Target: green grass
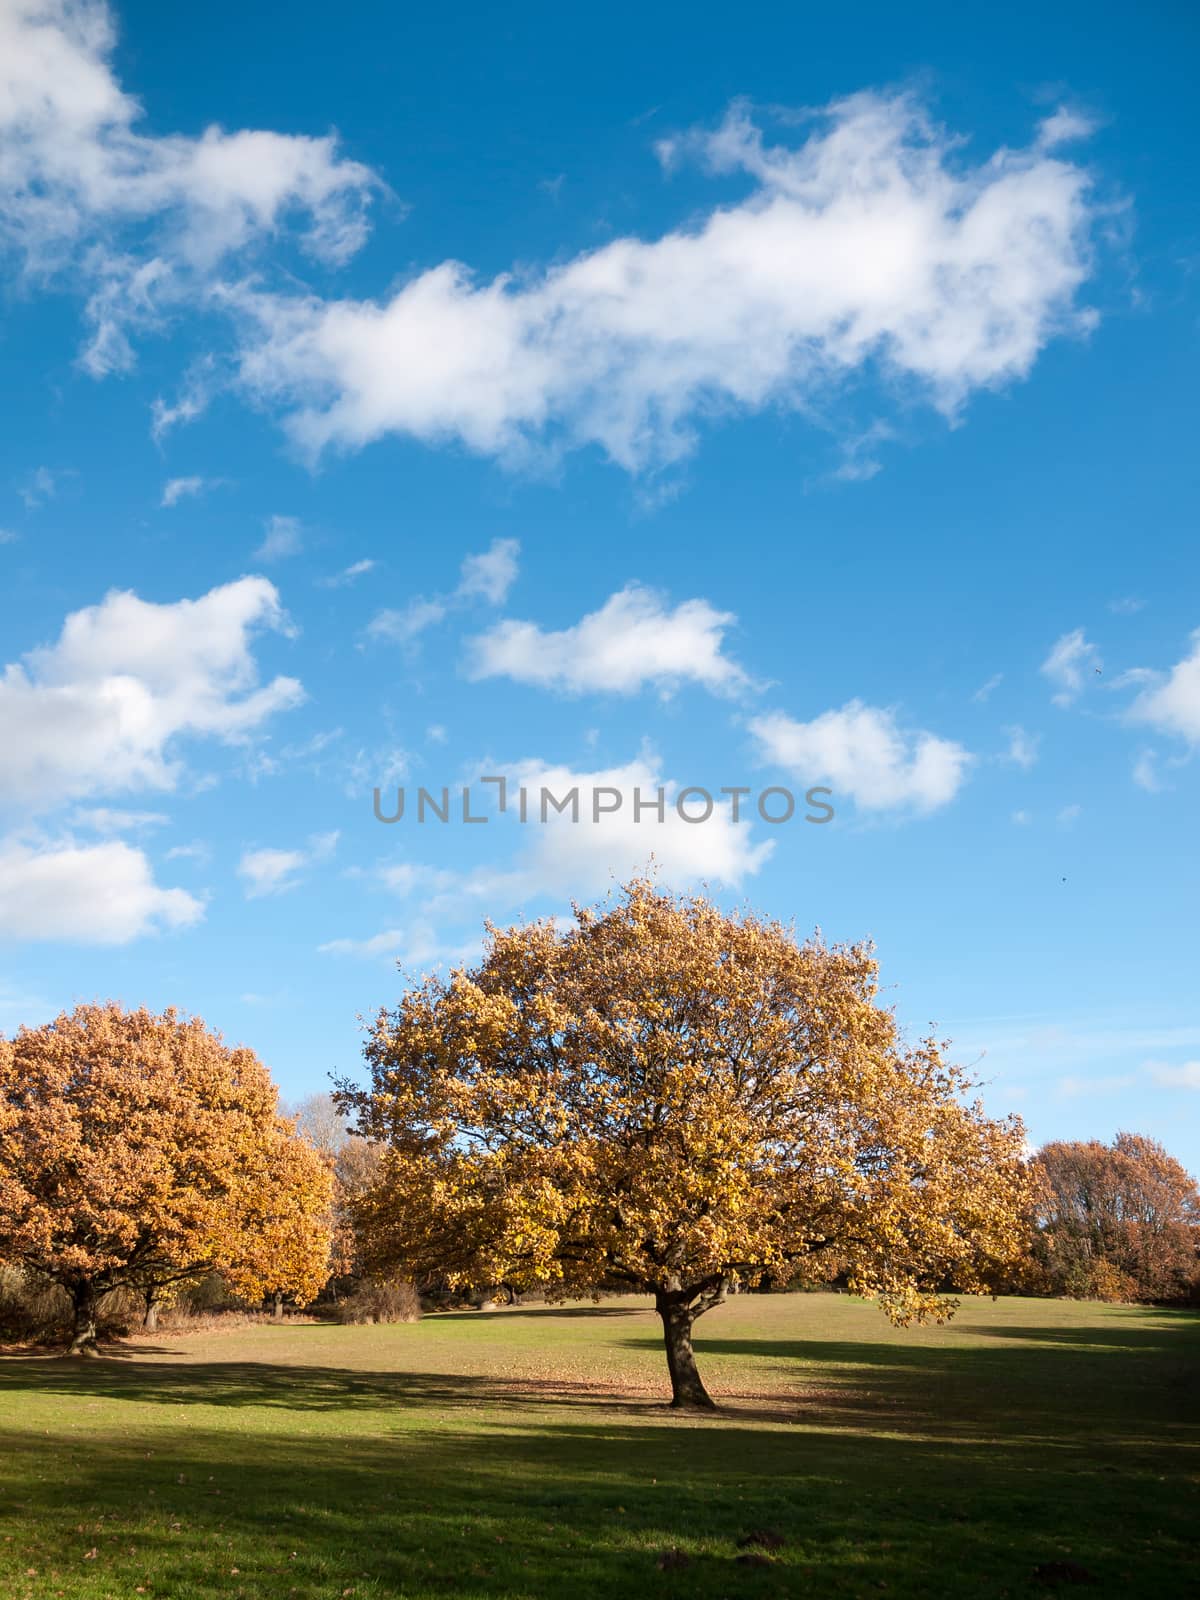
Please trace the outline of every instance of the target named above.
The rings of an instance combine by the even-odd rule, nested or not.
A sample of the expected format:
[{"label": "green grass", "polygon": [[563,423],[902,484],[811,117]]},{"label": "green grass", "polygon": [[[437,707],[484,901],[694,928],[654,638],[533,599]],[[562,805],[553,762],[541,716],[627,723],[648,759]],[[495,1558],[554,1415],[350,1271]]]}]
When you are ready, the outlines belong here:
[{"label": "green grass", "polygon": [[[1095,1594],[1175,1597],[1196,1591],[1198,1317],[1187,1313],[1025,1300],[969,1300],[950,1327],[893,1331],[876,1308],[833,1294],[737,1298],[698,1325],[701,1368],[725,1409],[699,1421],[667,1410],[657,1321],[641,1302],[434,1316],[413,1327],[256,1326],[214,1335],[140,1337],[99,1361],[11,1357],[0,1362],[0,1595],[6,1597],[338,1597],[429,1596],[700,1597],[800,1595],[991,1596],[1047,1593],[1032,1573],[1042,1562],[1073,1562],[1096,1576]],[[767,1569],[737,1565],[738,1538],[765,1527],[787,1539]],[[655,1558],[676,1546],[691,1559],[684,1570],[659,1570]]]}]

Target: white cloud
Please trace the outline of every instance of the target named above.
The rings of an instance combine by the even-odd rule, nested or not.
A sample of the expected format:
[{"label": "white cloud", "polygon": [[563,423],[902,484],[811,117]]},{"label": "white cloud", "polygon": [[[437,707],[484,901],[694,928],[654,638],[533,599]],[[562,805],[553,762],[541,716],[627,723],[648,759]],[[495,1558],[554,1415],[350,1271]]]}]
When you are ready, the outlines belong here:
[{"label": "white cloud", "polygon": [[122,944],[149,932],[192,925],[204,915],[202,902],[179,888],[159,888],[145,853],[118,839],[83,847],[69,839],[34,843],[11,838],[0,842],[0,938],[22,941],[59,940],[91,944]]},{"label": "white cloud", "polygon": [[350,586],[360,577],[375,569],[377,563],[372,559],[362,559],[349,565],[337,573],[317,580],[318,586],[328,588],[338,588]]},{"label": "white cloud", "polygon": [[208,845],[201,841],[194,841],[189,844],[172,847],[166,853],[165,860],[189,860],[201,865],[207,864],[211,858],[211,851]]},{"label": "white cloud", "polygon": [[1009,738],[1009,744],[1005,759],[1019,766],[1024,770],[1029,770],[1037,762],[1040,736],[1030,734],[1018,725],[1004,729]]},{"label": "white cloud", "polygon": [[1156,753],[1151,750],[1142,750],[1136,759],[1132,772],[1133,782],[1148,793],[1159,793],[1164,786],[1158,773]]},{"label": "white cloud", "polygon": [[16,542],[19,536],[16,532],[10,529],[0,527],[0,545],[5,545],[11,543]]},{"label": "white cloud", "polygon": [[87,318],[92,332],[82,362],[97,375],[127,368],[132,363],[131,332],[153,326],[184,297],[205,290],[222,264],[295,224],[302,248],[323,259],[340,263],[366,238],[365,207],[378,182],[366,168],[341,156],[335,140],[255,130],[225,131],[213,124],[196,137],[144,133],[140,104],[120,88],[109,65],[116,37],[111,11],[103,0],[8,0],[0,9],[0,239],[40,276],[69,265],[82,279],[89,295]]},{"label": "white cloud", "polygon": [[0,801],[43,811],[71,798],[145,788],[169,789],[176,784],[180,770],[172,747],[182,736],[210,736],[230,743],[244,740],[276,712],[298,705],[304,694],[296,679],[279,676],[261,687],[250,643],[256,629],[282,627],[284,619],[275,587],[262,577],[247,577],[212,590],[198,599],[156,605],[126,591],[111,591],[100,604],[69,614],[56,643],[32,651],[0,675]]},{"label": "white cloud", "polygon": [[199,476],[189,476],[169,479],[164,486],[160,504],[164,508],[174,507],[181,499],[198,496],[211,486],[211,481]]},{"label": "white cloud", "polygon": [[273,562],[298,554],[302,547],[302,538],[300,520],[292,516],[273,515],[265,521],[265,537],[255,552],[255,558],[267,562]]},{"label": "white cloud", "polygon": [[1176,736],[1193,745],[1200,744],[1200,628],[1191,635],[1192,651],[1175,665],[1154,687],[1146,689],[1135,700],[1128,713],[1129,720],[1154,727],[1158,731]]},{"label": "white cloud", "polygon": [[310,837],[306,849],[287,850],[274,848],[262,848],[243,852],[236,871],[245,884],[245,896],[250,899],[283,893],[298,886],[302,871],[329,858],[335,850],[339,835],[337,831]]},{"label": "white cloud", "polygon": [[1142,1068],[1161,1087],[1200,1090],[1200,1060],[1174,1065],[1159,1061],[1147,1061]]},{"label": "white cloud", "polygon": [[368,636],[404,646],[413,645],[422,632],[441,623],[452,612],[482,600],[493,605],[502,603],[518,573],[519,542],[512,539],[495,539],[485,552],[467,555],[461,563],[459,583],[449,595],[416,596],[403,608],[382,610],[372,619],[367,630]]},{"label": "white cloud", "polygon": [[861,811],[910,810],[927,814],[954,800],[975,758],[961,745],[924,731],[901,729],[892,710],[872,707],[854,699],[838,710],[828,711],[806,723],[775,711],[753,719],[749,725],[764,758],[785,768],[808,786],[826,782],[834,789],[834,803],[848,795]]},{"label": "white cloud", "polygon": [[33,511],[57,496],[59,480],[64,474],[53,472],[44,466],[40,466],[30,473],[22,485],[17,489],[25,508]]},{"label": "white cloud", "polygon": [[670,609],[661,594],[632,583],[569,628],[545,632],[533,622],[506,620],[468,642],[467,671],[471,678],[507,677],[519,682],[574,693],[594,691],[633,694],[649,683],[667,694],[684,682],[696,682],[717,693],[729,693],[751,686],[745,671],[723,653],[724,634],[737,620],[732,614],[720,612],[703,600],[688,600]]},{"label": "white cloud", "polygon": [[1109,611],[1118,615],[1133,615],[1145,607],[1145,601],[1137,597],[1130,596],[1115,598],[1107,604]]},{"label": "white cloud", "polygon": [[[749,192],[658,238],[622,237],[541,270],[519,268],[484,281],[452,259],[430,266],[381,303],[302,296],[284,273],[267,279],[266,247],[287,231],[311,255],[341,264],[363,244],[376,175],[342,154],[335,138],[209,127],[197,135],[153,134],[111,70],[115,25],[105,0],[9,0],[0,11],[0,239],[38,276],[70,274],[86,297],[84,367],[97,375],[129,369],[139,333],[161,329],[180,308],[199,305],[233,319],[237,381],[250,394],[283,407],[290,432],[304,448],[355,447],[393,431],[515,460],[592,444],[632,471],[679,459],[691,449],[699,423],[716,412],[779,405],[804,411],[828,388],[868,367],[953,414],[974,391],[1024,377],[1048,340],[1092,325],[1074,302],[1087,273],[1095,215],[1087,171],[1056,151],[1086,128],[1076,112],[1052,115],[1029,145],[971,164],[960,137],[934,124],[912,95],[857,93],[810,117],[807,136],[772,147],[740,106],[716,130],[661,146],[672,159],[694,154],[720,175],[739,174]],[[155,435],[204,407],[208,383],[155,410]],[[861,475],[874,465],[866,455],[849,466]]]},{"label": "white cloud", "polygon": [[443,621],[447,613],[447,605],[442,600],[417,597],[402,609],[385,609],[376,614],[368,625],[367,632],[370,637],[395,644],[408,645],[417,639],[421,633]]},{"label": "white cloud", "polygon": [[1057,814],[1056,820],[1060,826],[1068,828],[1073,826],[1083,812],[1083,806],[1077,803],[1073,803],[1063,807]]},{"label": "white cloud", "polygon": [[1136,1080],[1133,1074],[1116,1073],[1090,1076],[1068,1075],[1060,1079],[1057,1086],[1059,1095],[1064,1098],[1085,1098],[1095,1095],[1104,1095],[1118,1092],[1133,1085]]},{"label": "white cloud", "polygon": [[[512,870],[480,873],[473,882],[474,891],[490,899],[494,892],[523,902],[539,895],[562,899],[594,895],[646,868],[651,855],[666,881],[676,888],[703,881],[734,887],[763,868],[775,845],[771,838],[754,843],[752,823],[734,820],[730,801],[715,803],[710,817],[704,822],[684,822],[676,807],[680,784],[663,776],[655,759],[647,753],[619,767],[583,772],[534,760],[499,767],[527,790],[530,818],[538,818],[521,858]],[[540,821],[542,788],[561,800],[576,788],[580,791],[579,822],[573,820],[570,810],[558,815],[548,801],[545,822]],[[595,821],[595,798],[600,793],[600,805],[617,807]],[[658,821],[655,803],[658,789],[663,789],[663,821]],[[703,801],[693,796],[689,808],[694,816],[703,812]],[[635,813],[635,791],[643,800],[640,816]]]},{"label": "white cloud", "polygon": [[433,925],[425,921],[416,921],[401,929],[387,929],[373,936],[360,940],[341,938],[325,942],[318,947],[319,953],[351,956],[369,959],[388,957],[401,968],[416,972],[473,961],[479,957],[482,941],[475,939],[457,944],[444,940]]},{"label": "white cloud", "polygon": [[466,556],[461,566],[460,581],[456,593],[462,599],[479,597],[494,605],[503,605],[518,574],[519,541],[510,539],[495,539],[486,552]]},{"label": "white cloud", "polygon": [[1066,107],[1060,107],[1040,124],[1038,131],[1038,145],[1045,150],[1069,142],[1075,142],[1089,138],[1094,134],[1098,126],[1095,119],[1080,111]]},{"label": "white cloud", "polygon": [[1071,705],[1084,689],[1091,677],[1099,673],[1102,663],[1097,647],[1087,640],[1081,627],[1061,636],[1056,642],[1039,670],[1057,688],[1052,698],[1055,704],[1064,707]]},{"label": "white cloud", "polygon": [[72,811],[67,820],[71,826],[106,835],[135,831],[165,825],[169,820],[165,813],[116,809],[104,807],[79,807]]},{"label": "white cloud", "polygon": [[[477,924],[480,913],[544,900],[564,906],[572,899],[593,897],[653,865],[662,880],[676,889],[701,883],[735,887],[764,868],[775,847],[773,838],[755,840],[756,814],[750,799],[742,799],[741,820],[735,820],[733,802],[714,793],[711,814],[699,821],[707,805],[700,794],[684,796],[683,810],[697,820],[685,821],[679,812],[680,784],[663,776],[656,758],[647,752],[621,766],[584,772],[534,759],[492,765],[508,775],[505,811],[500,813],[494,790],[471,789],[473,809],[480,812],[490,802],[488,828],[515,825],[523,842],[515,858],[505,865],[461,873],[407,861],[384,865],[373,874],[382,888],[419,904],[423,918]],[[420,957],[412,955],[413,925],[393,927],[364,940],[338,939],[322,947],[325,951],[371,956],[405,950],[404,964],[417,964],[445,948],[434,938],[430,921]],[[525,790],[525,819],[521,822],[521,788]]]},{"label": "white cloud", "polygon": [[435,443],[453,441],[518,464],[541,452],[594,445],[632,471],[680,459],[692,449],[699,421],[717,411],[758,409],[770,403],[803,410],[824,390],[869,366],[953,415],[973,391],[1023,377],[1050,338],[1091,325],[1072,303],[1089,270],[1090,199],[1087,173],[1037,142],[972,166],[962,157],[962,141],[932,123],[912,96],[863,93],[835,103],[814,118],[808,138],[792,146],[768,146],[744,109],[735,108],[715,133],[674,142],[671,154],[698,153],[713,169],[748,179],[750,194],[658,239],[622,237],[540,272],[521,269],[481,282],[463,264],[448,260],[412,278],[384,302],[288,297],[246,289],[236,299],[245,321],[240,380],[252,395],[285,408],[290,435],[307,451],[358,447],[393,432]]},{"label": "white cloud", "polygon": [[1012,813],[1011,819],[1014,824],[1020,826],[1026,826],[1030,824],[1032,820],[1032,814],[1027,810],[1022,809]]},{"label": "white cloud", "polygon": [[1003,673],[996,673],[983,683],[972,695],[973,702],[980,703],[985,703],[1003,680]]},{"label": "white cloud", "polygon": [[158,444],[175,426],[193,421],[206,410],[211,401],[216,384],[216,362],[211,353],[202,357],[193,364],[186,376],[179,394],[174,403],[169,403],[160,396],[155,398],[151,406],[152,421],[151,436]]}]

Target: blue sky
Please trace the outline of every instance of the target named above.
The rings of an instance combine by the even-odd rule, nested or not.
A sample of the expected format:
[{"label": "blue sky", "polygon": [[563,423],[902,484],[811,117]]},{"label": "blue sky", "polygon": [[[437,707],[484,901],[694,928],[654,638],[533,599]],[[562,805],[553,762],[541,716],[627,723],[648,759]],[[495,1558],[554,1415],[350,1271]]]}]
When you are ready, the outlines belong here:
[{"label": "blue sky", "polygon": [[[913,1031],[933,1025],[982,1076],[989,1108],[1021,1112],[1034,1139],[1148,1131],[1200,1168],[1196,801],[1200,770],[1200,575],[1195,524],[1197,305],[1195,19],[1181,6],[1010,8],[999,34],[958,7],[824,9],[608,7],[602,21],[550,6],[422,14],[382,5],[174,8],[0,0],[0,245],[5,256],[0,837],[0,1028],[38,1021],[84,997],[185,1006],[259,1051],[291,1097],[357,1066],[357,1017],[398,996],[401,977],[476,949],[483,920],[559,913],[657,856],[662,875],[841,938],[875,938],[889,998]],[[415,824],[414,787],[474,784],[483,772],[565,789],[617,788],[624,810],[601,824]],[[706,824],[631,822],[633,788],[831,788],[833,823],[733,821],[725,803]],[[372,787],[408,789],[407,820],[386,828],[372,817]]]}]

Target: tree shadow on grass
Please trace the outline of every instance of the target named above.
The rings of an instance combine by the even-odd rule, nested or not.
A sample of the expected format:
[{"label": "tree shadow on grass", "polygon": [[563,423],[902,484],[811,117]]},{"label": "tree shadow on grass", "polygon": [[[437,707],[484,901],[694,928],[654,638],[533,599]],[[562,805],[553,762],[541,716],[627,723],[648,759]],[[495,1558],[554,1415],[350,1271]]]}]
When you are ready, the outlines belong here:
[{"label": "tree shadow on grass", "polygon": [[[152,1576],[152,1592],[187,1597],[366,1594],[535,1597],[573,1592],[590,1597],[724,1596],[744,1587],[751,1594],[1019,1595],[1040,1562],[1071,1559],[1098,1574],[1100,1595],[1183,1594],[1190,1525],[1183,1484],[1164,1480],[1162,1453],[1105,1477],[1102,1462],[1063,1458],[1032,1443],[980,1439],[969,1443],[732,1425],[675,1428],[611,1417],[502,1415],[479,1426],[460,1414],[447,1423],[379,1434],[352,1416],[332,1435],[301,1418],[297,1430],[179,1425],[169,1385],[160,1415],[110,1434],[69,1429],[53,1444],[24,1432],[0,1435],[0,1449],[22,1519],[16,1547],[0,1546],[0,1573],[60,1565],[76,1573],[90,1548],[89,1593],[130,1593]],[[787,1541],[767,1570],[735,1566],[739,1540],[760,1526],[775,1529]],[[659,1571],[655,1556],[678,1546],[691,1564],[680,1574]],[[428,1398],[430,1411],[441,1405],[440,1384]]]},{"label": "tree shadow on grass", "polygon": [[[234,1361],[153,1359],[164,1346],[130,1343],[119,1360],[82,1363],[31,1357],[0,1362],[0,1398],[17,1417],[29,1391],[54,1397],[59,1433],[13,1429],[0,1439],[5,1504],[18,1515],[12,1543],[0,1543],[0,1592],[23,1594],[21,1573],[62,1571],[57,1587],[73,1598],[137,1591],[205,1600],[237,1590],[252,1600],[288,1595],[507,1597],[516,1600],[568,1593],[604,1600],[765,1595],[1013,1596],[1028,1594],[1035,1567],[1070,1561],[1098,1576],[1091,1592],[1125,1597],[1188,1593],[1195,1501],[1186,1476],[1188,1407],[1175,1382],[1190,1371],[1200,1318],[1153,1331],[1098,1325],[1072,1330],[988,1327],[977,1344],[697,1338],[701,1363],[714,1389],[748,1383],[715,1418],[676,1417],[665,1408],[665,1389],[546,1378]],[[739,1538],[766,1526],[787,1540],[768,1569],[736,1567]],[[660,1571],[655,1557],[678,1546],[690,1557],[686,1570]],[[660,1351],[657,1338],[622,1336],[613,1345]]]},{"label": "tree shadow on grass", "polygon": [[[118,1366],[41,1358],[12,1358],[0,1364],[0,1398],[32,1388],[74,1399],[101,1398],[139,1403],[338,1414],[471,1410],[531,1409],[543,1407],[598,1410],[613,1416],[672,1416],[668,1378],[646,1384],[532,1375],[511,1376],[399,1371],[367,1371],[351,1368],[238,1361],[170,1364],[125,1358]],[[799,1412],[792,1395],[739,1392],[729,1397],[728,1410],[739,1421],[792,1423]]]},{"label": "tree shadow on grass", "polygon": [[[700,1368],[723,1407],[713,1424],[752,1422],[966,1440],[987,1429],[995,1438],[1041,1438],[1048,1448],[1082,1438],[1119,1440],[1123,1446],[1180,1437],[1196,1416],[1198,1373],[1194,1347],[1200,1319],[1164,1330],[1157,1342],[1099,1343],[1107,1327],[1078,1329],[1071,1340],[1041,1341],[1037,1329],[983,1329],[988,1342],[971,1344],[753,1339],[697,1336]],[[154,1345],[130,1344],[116,1361],[82,1362],[30,1356],[0,1360],[0,1397],[30,1388],[59,1395],[175,1405],[309,1413],[395,1413],[402,1419],[425,1410],[444,1414],[538,1408],[652,1420],[667,1413],[666,1372],[647,1367],[645,1380],[536,1373],[464,1373],[452,1371],[364,1370],[347,1365],[188,1358],[188,1352]],[[661,1355],[661,1340],[649,1334],[615,1337],[612,1347]],[[415,1344],[404,1356],[420,1358]]]}]

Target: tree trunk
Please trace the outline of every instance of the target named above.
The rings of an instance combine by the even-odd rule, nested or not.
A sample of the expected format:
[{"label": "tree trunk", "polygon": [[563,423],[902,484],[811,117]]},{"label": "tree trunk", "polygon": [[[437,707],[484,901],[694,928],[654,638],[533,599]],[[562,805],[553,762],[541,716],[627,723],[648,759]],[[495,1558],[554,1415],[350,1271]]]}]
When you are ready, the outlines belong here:
[{"label": "tree trunk", "polygon": [[67,1353],[72,1356],[95,1354],[97,1337],[97,1296],[93,1282],[89,1280],[73,1284],[71,1291],[74,1312],[72,1340]]},{"label": "tree trunk", "polygon": [[672,1407],[679,1409],[715,1410],[715,1403],[706,1391],[696,1364],[692,1342],[692,1328],[698,1311],[694,1303],[680,1291],[659,1291],[656,1295],[656,1307],[662,1320],[667,1358],[672,1387]]},{"label": "tree trunk", "polygon": [[143,1322],[143,1326],[146,1331],[152,1332],[157,1330],[159,1303],[153,1292],[147,1292],[145,1298],[145,1312]]},{"label": "tree trunk", "polygon": [[274,1301],[273,1320],[278,1323],[284,1321],[284,1299],[282,1293],[277,1292],[274,1296]]}]

